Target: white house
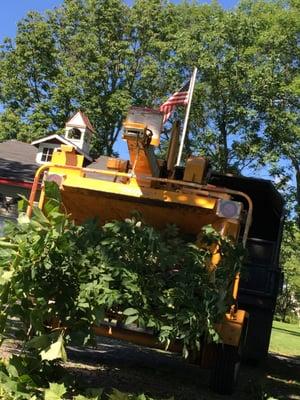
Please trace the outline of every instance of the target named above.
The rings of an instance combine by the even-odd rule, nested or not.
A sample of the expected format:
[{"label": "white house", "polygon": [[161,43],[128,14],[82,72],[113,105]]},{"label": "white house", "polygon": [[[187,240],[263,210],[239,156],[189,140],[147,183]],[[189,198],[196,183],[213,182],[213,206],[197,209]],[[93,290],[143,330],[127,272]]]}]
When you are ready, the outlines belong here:
[{"label": "white house", "polygon": [[36,161],[39,165],[50,161],[53,153],[55,149],[60,147],[61,144],[72,145],[75,147],[76,152],[84,156],[87,162],[89,163],[93,161],[92,157],[89,155],[91,138],[95,131],[87,116],[83,112],[79,111],[65,124],[65,132],[63,136],[58,134],[53,134],[34,141],[30,144],[38,148],[36,157]]}]

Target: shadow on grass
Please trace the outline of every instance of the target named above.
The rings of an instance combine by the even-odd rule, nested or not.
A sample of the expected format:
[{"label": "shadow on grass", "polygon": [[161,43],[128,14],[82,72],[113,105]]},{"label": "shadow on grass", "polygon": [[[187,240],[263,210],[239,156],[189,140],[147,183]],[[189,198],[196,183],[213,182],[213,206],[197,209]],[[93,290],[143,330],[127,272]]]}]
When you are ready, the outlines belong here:
[{"label": "shadow on grass", "polygon": [[267,364],[265,380],[265,390],[269,397],[273,397],[279,400],[296,399],[300,399],[300,356],[291,357],[283,357],[279,355],[270,355]]}]

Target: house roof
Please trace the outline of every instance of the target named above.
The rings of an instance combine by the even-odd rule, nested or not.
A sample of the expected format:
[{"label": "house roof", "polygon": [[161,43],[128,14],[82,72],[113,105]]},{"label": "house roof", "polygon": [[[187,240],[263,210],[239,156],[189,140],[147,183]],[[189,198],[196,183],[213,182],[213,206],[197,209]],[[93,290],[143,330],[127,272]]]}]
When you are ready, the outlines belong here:
[{"label": "house roof", "polygon": [[77,147],[67,139],[59,135],[55,134],[35,141],[31,144],[22,142],[17,140],[11,140],[0,143],[0,180],[7,180],[32,183],[36,170],[41,165],[36,162],[36,157],[40,143],[52,141],[56,141],[63,144],[74,146],[77,152],[83,155],[88,162],[92,162],[94,159]]},{"label": "house roof", "polygon": [[101,155],[103,156],[100,156],[91,163],[88,168],[95,169],[99,169],[106,170],[107,168],[106,166],[107,162],[111,157]]},{"label": "house roof", "polygon": [[[120,178],[116,178],[116,175],[111,174],[108,175],[104,173],[100,173],[99,170],[107,171],[112,172],[112,170],[108,165],[108,161],[114,159],[114,157],[106,156],[102,155],[92,163],[88,165],[88,166],[85,170],[85,176],[88,178],[99,179],[113,182],[120,181],[124,178],[118,177]],[[128,164],[128,160],[123,160],[117,159],[118,161],[122,161]],[[93,170],[98,170],[97,172],[93,172]]]},{"label": "house roof", "polygon": [[32,182],[34,177],[35,172],[39,166],[35,161],[36,157],[37,149],[29,144],[15,140],[11,140],[0,143],[0,178],[10,180],[28,182]]},{"label": "house roof", "polygon": [[64,137],[57,134],[51,134],[53,135],[49,135],[31,142],[31,145],[38,147],[39,144],[45,142],[50,143],[48,142],[53,142],[53,141],[68,145],[72,144],[75,148],[76,146],[67,139]]},{"label": "house roof", "polygon": [[96,173],[87,170],[89,169],[94,170],[92,169],[103,170],[107,170],[107,162],[110,157],[106,156],[100,156],[98,159],[94,160],[94,162],[89,165],[88,166],[86,170],[85,174],[87,178],[99,179],[113,182],[115,178],[115,176]]},{"label": "house roof", "polygon": [[66,126],[76,127],[83,128],[88,128],[91,132],[95,133],[95,130],[90,121],[88,117],[81,111],[79,111],[71,117],[66,123]]},{"label": "house roof", "polygon": [[64,144],[73,146],[77,152],[85,157],[88,161],[92,162],[93,160],[93,158],[91,157],[85,152],[78,147],[73,143],[64,137],[57,134],[53,134],[51,135],[50,135],[34,141],[30,144],[37,147],[38,147],[38,145],[44,142],[46,143],[53,142],[58,142]]}]

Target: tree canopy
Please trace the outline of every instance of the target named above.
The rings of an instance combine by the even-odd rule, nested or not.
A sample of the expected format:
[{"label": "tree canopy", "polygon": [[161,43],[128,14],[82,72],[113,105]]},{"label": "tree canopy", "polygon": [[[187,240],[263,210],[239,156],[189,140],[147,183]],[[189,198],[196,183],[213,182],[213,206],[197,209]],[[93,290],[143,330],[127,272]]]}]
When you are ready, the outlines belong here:
[{"label": "tree canopy", "polygon": [[300,0],[242,0],[234,9],[224,9],[216,0],[209,4],[185,1],[178,4],[165,0],[136,0],[131,7],[121,0],[64,0],[62,6],[43,14],[32,12],[19,22],[16,37],[4,41],[0,53],[0,140],[16,139],[29,141],[63,129],[65,122],[73,112],[80,108],[86,112],[99,134],[94,138],[94,153],[111,155],[121,131],[123,117],[131,105],[158,106],[189,77],[194,66],[198,67],[199,73],[194,95],[185,153],[199,153],[210,158],[215,169],[222,171],[271,176],[287,200],[289,216],[300,228],[300,130],[299,126],[300,90],[300,45]]}]

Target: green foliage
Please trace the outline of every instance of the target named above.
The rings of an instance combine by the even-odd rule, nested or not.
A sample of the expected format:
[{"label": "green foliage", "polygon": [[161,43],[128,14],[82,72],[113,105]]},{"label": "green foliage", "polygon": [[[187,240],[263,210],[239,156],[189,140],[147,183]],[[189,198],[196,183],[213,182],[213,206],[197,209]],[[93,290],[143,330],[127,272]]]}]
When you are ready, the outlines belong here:
[{"label": "green foliage", "polygon": [[[176,227],[172,226],[160,232],[134,218],[124,221],[114,221],[100,228],[94,221],[82,226],[77,226],[58,210],[59,202],[52,198],[46,204],[43,212],[36,208],[32,220],[20,216],[18,225],[11,225],[7,230],[8,239],[0,243],[2,247],[0,281],[2,296],[1,308],[4,332],[7,316],[20,318],[23,327],[19,332],[20,337],[30,339],[27,345],[39,351],[43,360],[65,359],[64,340],[85,343],[92,339],[92,325],[102,322],[107,312],[123,316],[126,324],[136,323],[153,330],[167,347],[171,340],[182,339],[186,350],[199,348],[201,336],[206,335],[217,341],[213,325],[220,320],[232,302],[230,290],[235,274],[241,267],[242,252],[228,239],[223,238],[208,226],[203,232],[203,249],[182,239]],[[208,266],[212,255],[212,244],[219,244],[222,257],[220,264],[215,272],[209,272]],[[60,335],[53,333],[51,337],[45,336],[53,323]],[[31,339],[34,335],[42,335],[37,338]]]},{"label": "green foliage", "polygon": [[0,120],[0,136],[2,140],[16,138],[26,141],[45,136],[45,132],[61,131],[71,113],[80,108],[84,110],[90,118],[98,134],[94,139],[95,150],[112,154],[114,144],[120,132],[122,118],[131,104],[139,104],[146,100],[148,106],[159,95],[165,94],[168,78],[172,75],[168,68],[171,49],[167,46],[172,42],[173,17],[169,10],[173,7],[156,0],[136,2],[134,7],[130,8],[121,0],[66,1],[60,7],[43,15],[33,11],[19,22],[15,40],[8,39],[4,42],[0,56],[0,76],[1,88],[0,101],[4,107]]},{"label": "green foliage", "polygon": [[63,369],[56,365],[55,368],[47,362],[41,363],[34,353],[29,355],[22,354],[10,356],[9,360],[1,361],[0,364],[0,399],[10,400],[10,398],[16,400],[30,399],[33,400],[42,397],[43,388],[48,386],[48,380],[60,380]]},{"label": "green foliage", "polygon": [[[50,344],[48,348],[46,350],[42,350],[40,354],[42,360],[46,360],[50,361],[58,359],[62,359],[61,360],[66,362],[67,358],[66,352],[64,346],[64,341],[62,333],[57,340],[56,342]],[[44,348],[44,346],[41,347]],[[30,348],[30,343],[29,346]]]},{"label": "green foliage", "polygon": [[44,399],[47,400],[59,400],[63,398],[63,396],[67,391],[64,384],[50,383],[49,387],[50,388],[45,390],[45,395]]},{"label": "green foliage", "polygon": [[[109,400],[155,400],[151,398],[150,397],[143,394],[139,395],[135,395],[131,394],[123,393],[115,389],[114,389],[112,393],[112,394],[109,395]],[[174,400],[173,397],[169,399],[167,400]]]},{"label": "green foliage", "polygon": [[218,3],[204,4],[185,2],[175,4],[158,0],[136,0],[130,8],[123,0],[65,0],[62,5],[44,15],[32,12],[19,22],[16,39],[5,39],[0,54],[0,100],[3,110],[0,116],[0,140],[16,138],[25,141],[44,136],[46,132],[61,131],[70,114],[79,108],[83,109],[96,127],[98,135],[94,135],[93,152],[111,154],[121,131],[122,119],[130,105],[159,106],[190,74],[193,66],[198,66],[199,72],[190,120],[190,130],[184,154],[197,153],[211,158],[214,168],[224,172],[241,172],[250,168],[261,175],[260,169],[274,177],[289,200],[290,209],[299,217],[300,194],[299,95],[300,91],[299,64],[299,5],[297,1],[242,0],[234,9],[223,9]]},{"label": "green foliage", "polygon": [[[239,258],[241,254],[229,240],[223,239],[212,229],[207,228],[203,236],[203,244],[219,243],[222,249],[223,260],[215,273],[210,274],[207,269],[212,251],[208,248],[199,249],[194,245],[183,241],[175,227],[170,227],[161,233],[150,227],[145,226],[142,222],[134,219],[123,222],[119,221],[104,226],[105,237],[102,244],[112,259],[117,261],[117,269],[113,268],[111,274],[114,278],[117,285],[112,281],[111,288],[117,292],[115,296],[120,296],[118,301],[122,304],[127,323],[138,321],[140,325],[151,328],[158,332],[160,340],[168,344],[172,339],[181,338],[187,346],[198,349],[201,336],[208,333],[216,340],[213,324],[221,319],[232,300],[229,294],[232,281],[240,265]],[[113,305],[114,312],[118,312],[120,308]]]},{"label": "green foliage", "polygon": [[287,222],[285,226],[281,251],[281,264],[284,274],[284,279],[282,291],[279,295],[277,300],[276,313],[277,319],[287,323],[288,318],[294,318],[299,320],[300,316],[300,245],[299,247],[300,239],[300,234],[299,229],[295,223]]},{"label": "green foliage", "polygon": [[[19,375],[19,371],[13,366],[14,360],[6,365],[0,365],[0,381],[1,385],[0,390],[0,400],[39,400],[68,400],[103,400],[107,399],[112,400],[155,400],[148,396],[143,394],[138,395],[120,392],[120,391],[114,388],[110,394],[106,393],[100,388],[87,389],[83,394],[69,394],[75,392],[74,388],[69,388],[63,383],[58,383],[54,382],[47,384],[45,389],[37,386],[32,380],[31,376],[27,375]],[[171,398],[167,400],[174,400]]]},{"label": "green foliage", "polygon": [[[52,197],[56,192],[53,183],[46,183],[48,200],[43,211],[34,208],[32,220],[21,214],[18,223],[6,226],[6,237],[0,240],[0,292],[1,338],[9,337],[9,319],[16,318],[19,322],[15,335],[24,342],[25,349],[30,350],[30,356],[13,357],[9,364],[3,364],[0,376],[3,390],[16,398],[27,398],[47,387],[47,381],[54,382],[45,392],[46,399],[62,398],[63,386],[56,384],[59,374],[58,362],[66,360],[65,343],[85,344],[93,340],[93,326],[103,322],[107,313],[120,318],[128,325],[135,323],[142,327],[150,329],[167,348],[171,341],[178,339],[184,341],[183,355],[187,356],[190,351],[199,351],[200,341],[204,335],[208,340],[219,340],[213,325],[219,322],[232,303],[231,291],[234,278],[241,266],[243,251],[229,240],[223,238],[209,226],[202,231],[203,248],[199,248],[181,237],[176,227],[172,226],[160,232],[134,218],[123,221],[114,221],[100,228],[94,220],[82,226],[77,226],[59,211],[60,200]],[[208,269],[214,245],[219,246],[222,259],[215,272]]]}]

